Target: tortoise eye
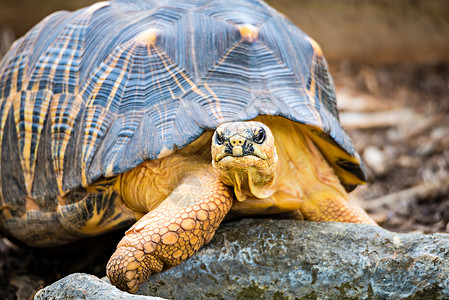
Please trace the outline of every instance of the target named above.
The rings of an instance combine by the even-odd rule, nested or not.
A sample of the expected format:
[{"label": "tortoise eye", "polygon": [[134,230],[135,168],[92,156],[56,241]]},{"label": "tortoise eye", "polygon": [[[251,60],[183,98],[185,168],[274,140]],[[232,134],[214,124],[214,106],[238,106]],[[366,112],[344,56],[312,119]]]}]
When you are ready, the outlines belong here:
[{"label": "tortoise eye", "polygon": [[224,139],[222,135],[218,133],[216,133],[215,142],[218,145],[222,145],[224,143]]},{"label": "tortoise eye", "polygon": [[266,137],[266,133],[264,129],[263,128],[261,129],[255,134],[253,139],[257,144],[261,144],[265,141]]}]

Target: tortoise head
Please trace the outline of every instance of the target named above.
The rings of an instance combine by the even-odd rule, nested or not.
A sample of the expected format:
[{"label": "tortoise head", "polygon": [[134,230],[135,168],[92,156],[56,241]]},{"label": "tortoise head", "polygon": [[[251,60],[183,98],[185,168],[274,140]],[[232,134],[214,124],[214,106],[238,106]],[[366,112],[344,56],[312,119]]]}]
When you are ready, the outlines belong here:
[{"label": "tortoise head", "polygon": [[265,198],[271,196],[274,191],[271,189],[275,176],[278,159],[273,135],[268,127],[260,122],[251,121],[249,122],[237,122],[225,123],[217,128],[212,138],[212,165],[217,172],[221,180],[226,184],[234,187],[236,197],[240,202],[249,197]]}]

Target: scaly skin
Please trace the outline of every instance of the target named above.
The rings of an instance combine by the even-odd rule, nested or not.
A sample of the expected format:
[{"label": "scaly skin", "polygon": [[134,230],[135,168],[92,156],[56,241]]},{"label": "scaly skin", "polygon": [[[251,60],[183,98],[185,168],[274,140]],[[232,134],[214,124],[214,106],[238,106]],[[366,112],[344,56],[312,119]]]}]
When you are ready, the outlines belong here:
[{"label": "scaly skin", "polygon": [[191,256],[204,244],[208,242],[227,213],[231,209],[239,215],[272,214],[299,212],[305,219],[315,221],[334,221],[376,224],[363,210],[350,202],[347,194],[334,172],[310,138],[302,132],[301,128],[292,122],[267,118],[263,121],[269,127],[257,122],[238,122],[226,124],[218,127],[212,138],[212,165],[200,153],[204,153],[205,140],[201,138],[185,149],[162,159],[147,162],[120,176],[114,189],[123,199],[124,203],[138,214],[150,211],[128,230],[107,265],[107,274],[111,282],[120,289],[134,293],[149,275],[177,265]]},{"label": "scaly skin", "polygon": [[377,225],[366,213],[366,212],[355,204],[349,201],[349,199],[343,197],[335,198],[327,191],[314,193],[303,205],[300,210],[306,220],[317,221],[335,221],[349,223],[363,223],[373,225]]},{"label": "scaly skin", "polygon": [[134,293],[140,285],[147,279],[149,275],[177,265],[191,256],[204,244],[208,243],[213,236],[215,231],[231,207],[232,203],[232,194],[229,188],[219,181],[210,166],[199,171],[189,174],[177,188],[155,209],[144,216],[126,232],[125,236],[118,245],[117,249],[110,259],[107,265],[107,274],[112,284],[123,290]]}]

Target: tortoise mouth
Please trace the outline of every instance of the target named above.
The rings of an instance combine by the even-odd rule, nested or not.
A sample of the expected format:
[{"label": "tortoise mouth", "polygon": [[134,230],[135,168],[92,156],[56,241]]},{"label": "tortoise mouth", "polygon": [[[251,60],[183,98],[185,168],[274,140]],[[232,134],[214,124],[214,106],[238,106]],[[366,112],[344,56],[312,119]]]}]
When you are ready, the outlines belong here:
[{"label": "tortoise mouth", "polygon": [[222,156],[216,158],[215,161],[216,162],[231,162],[248,161],[255,161],[266,160],[254,153],[249,154],[245,155],[244,154],[240,155],[236,155],[224,153]]},{"label": "tortoise mouth", "polygon": [[268,160],[253,154],[242,156],[225,155],[218,160],[213,161],[213,165],[220,170],[226,170],[230,171],[232,170],[240,172],[241,171],[247,171],[251,169],[264,170],[269,169],[271,164]]}]

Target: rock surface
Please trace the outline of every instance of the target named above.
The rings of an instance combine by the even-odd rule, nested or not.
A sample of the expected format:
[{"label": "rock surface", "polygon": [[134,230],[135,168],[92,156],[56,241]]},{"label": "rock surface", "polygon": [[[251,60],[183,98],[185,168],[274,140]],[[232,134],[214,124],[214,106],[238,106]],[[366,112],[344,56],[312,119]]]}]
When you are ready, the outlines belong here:
[{"label": "rock surface", "polygon": [[94,276],[81,273],[76,273],[65,277],[51,285],[37,292],[34,298],[36,300],[45,300],[50,299],[55,300],[62,299],[60,300],[75,299],[98,300],[120,299],[135,300],[159,300],[163,298],[151,297],[138,295],[134,295],[121,291],[108,283]]},{"label": "rock surface", "polygon": [[[172,299],[389,299],[449,299],[449,234],[400,234],[365,225],[336,223],[320,223],[286,220],[247,219],[222,225],[209,245],[202,248],[199,253],[177,267],[154,276],[138,290],[137,294],[157,296]],[[114,297],[118,299],[147,299],[121,292],[95,277],[83,274],[73,274],[39,292],[34,299],[76,299],[105,299]]]},{"label": "rock surface", "polygon": [[139,289],[138,293],[176,299],[283,299],[290,297],[297,299],[449,299],[449,234],[397,234],[378,228],[366,225],[335,223],[320,223],[286,220],[244,220],[221,226],[212,241],[196,255],[179,266],[168,271],[154,276]]}]

